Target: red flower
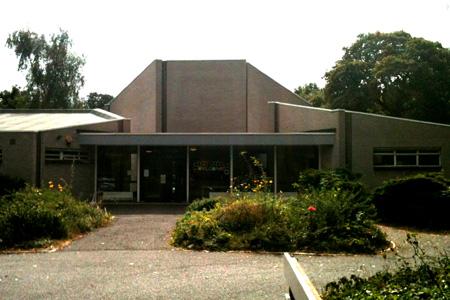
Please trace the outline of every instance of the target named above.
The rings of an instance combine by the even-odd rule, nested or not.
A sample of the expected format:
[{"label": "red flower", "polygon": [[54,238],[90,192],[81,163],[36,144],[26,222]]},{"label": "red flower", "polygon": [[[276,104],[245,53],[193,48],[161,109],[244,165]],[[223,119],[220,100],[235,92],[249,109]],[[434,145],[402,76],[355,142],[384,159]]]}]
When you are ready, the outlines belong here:
[{"label": "red flower", "polygon": [[311,211],[316,211],[316,208],[312,206],[311,205],[308,209]]}]

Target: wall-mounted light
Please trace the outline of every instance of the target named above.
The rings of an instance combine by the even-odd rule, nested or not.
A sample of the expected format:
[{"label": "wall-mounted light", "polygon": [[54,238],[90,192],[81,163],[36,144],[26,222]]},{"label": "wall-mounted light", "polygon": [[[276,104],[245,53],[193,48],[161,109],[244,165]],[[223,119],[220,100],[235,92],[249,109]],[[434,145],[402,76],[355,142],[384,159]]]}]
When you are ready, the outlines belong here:
[{"label": "wall-mounted light", "polygon": [[72,136],[68,135],[65,137],[66,144],[67,143],[69,146],[73,141],[73,140]]},{"label": "wall-mounted light", "polygon": [[190,151],[194,152],[198,150],[195,148],[190,148]]}]

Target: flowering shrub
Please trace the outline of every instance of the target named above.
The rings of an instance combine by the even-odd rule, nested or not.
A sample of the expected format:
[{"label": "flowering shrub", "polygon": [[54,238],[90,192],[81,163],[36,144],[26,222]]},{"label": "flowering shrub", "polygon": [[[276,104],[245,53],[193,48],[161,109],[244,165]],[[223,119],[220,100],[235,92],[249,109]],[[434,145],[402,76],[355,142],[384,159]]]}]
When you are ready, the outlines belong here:
[{"label": "flowering shrub", "polygon": [[[188,213],[178,220],[171,242],[173,246],[198,249],[221,250],[309,251],[345,252],[358,253],[371,253],[388,246],[385,235],[374,225],[375,209],[367,199],[358,194],[354,194],[350,191],[334,190],[327,191],[313,190],[306,194],[302,194],[299,198],[285,198],[279,199],[269,198],[263,193],[254,193],[246,196],[226,198],[207,199],[195,201],[191,206],[198,208],[205,207],[200,211],[188,208]],[[213,202],[215,206],[202,206]]]},{"label": "flowering shrub", "polygon": [[54,239],[69,238],[77,234],[81,234],[104,224],[111,218],[110,214],[93,207],[86,203],[77,200],[72,197],[69,188],[60,185],[56,186],[51,182],[49,182],[49,187],[44,189],[39,189],[29,186],[13,194],[4,196],[0,198],[0,248],[16,246],[26,247],[27,246],[33,247],[36,241],[43,239]]}]

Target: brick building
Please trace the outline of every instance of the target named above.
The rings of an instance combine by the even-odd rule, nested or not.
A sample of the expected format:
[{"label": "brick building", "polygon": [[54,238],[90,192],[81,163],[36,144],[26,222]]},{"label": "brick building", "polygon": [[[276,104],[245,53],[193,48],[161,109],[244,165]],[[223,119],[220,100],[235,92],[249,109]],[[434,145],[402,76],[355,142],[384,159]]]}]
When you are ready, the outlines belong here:
[{"label": "brick building", "polygon": [[[450,167],[450,125],[445,125],[342,110],[316,109],[244,60],[206,61],[167,61],[155,60],[109,104],[109,112],[113,118],[97,124],[69,127],[76,143],[67,146],[65,138],[69,133],[50,128],[44,132],[52,132],[50,140],[45,133],[40,139],[40,151],[28,153],[30,162],[40,156],[40,170],[27,171],[6,167],[11,132],[22,134],[11,129],[9,133],[0,125],[0,147],[4,158],[0,166],[0,172],[24,177],[33,182],[50,179],[49,172],[56,174],[65,167],[47,161],[45,149],[77,148],[90,151],[91,162],[81,172],[88,182],[85,193],[92,194],[99,192],[107,199],[154,202],[189,202],[195,199],[224,193],[250,175],[249,158],[254,157],[258,159],[273,182],[273,192],[295,192],[292,183],[296,181],[300,171],[309,168],[329,168],[342,166],[363,174],[363,181],[373,187],[390,178],[421,172],[440,171],[447,173]],[[39,137],[24,137],[31,142]]]}]

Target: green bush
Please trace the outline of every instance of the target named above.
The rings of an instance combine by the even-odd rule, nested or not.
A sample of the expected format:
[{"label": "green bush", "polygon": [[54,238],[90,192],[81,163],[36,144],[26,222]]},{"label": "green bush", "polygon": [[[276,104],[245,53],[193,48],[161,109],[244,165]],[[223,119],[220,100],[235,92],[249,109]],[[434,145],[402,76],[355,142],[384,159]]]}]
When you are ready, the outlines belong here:
[{"label": "green bush", "polygon": [[[385,234],[375,226],[376,215],[376,211],[369,198],[360,194],[355,194],[349,191],[335,190],[313,190],[311,193],[301,196],[299,200],[302,209],[307,216],[306,220],[302,220],[299,224],[298,232],[303,232],[303,237],[298,240],[298,247],[310,249],[314,251],[323,251],[358,253],[371,253],[388,246]],[[316,210],[309,210],[310,207]]]},{"label": "green bush", "polygon": [[11,177],[7,175],[0,174],[0,196],[7,195],[13,192],[21,189],[25,187],[25,180],[22,179],[17,177]]},{"label": "green bush", "polygon": [[382,221],[399,225],[415,226],[420,228],[445,229],[450,229],[450,224],[447,220],[448,214],[450,207],[450,182],[441,173],[433,173],[431,174],[421,174],[410,177],[390,180],[385,183],[373,191],[373,202],[378,210],[378,214]]},{"label": "green bush", "polygon": [[344,277],[335,282],[328,283],[325,287],[325,291],[322,296],[323,300],[357,299],[443,299],[449,299],[450,295],[450,286],[448,283],[450,280],[450,260],[448,256],[444,255],[437,257],[426,256],[424,251],[419,246],[416,239],[408,235],[408,241],[414,249],[414,259],[415,265],[401,257],[402,267],[393,273],[386,271],[381,271],[368,278],[362,278],[353,274],[350,278]]},{"label": "green bush", "polygon": [[348,190],[354,192],[360,192],[365,191],[364,185],[359,181],[362,175],[357,173],[353,173],[345,168],[334,168],[332,169],[323,169],[319,170],[313,169],[308,169],[300,173],[298,181],[294,183],[294,187],[298,188],[300,193],[304,193],[310,190],[328,190],[335,189]]},{"label": "green bush", "polygon": [[81,202],[73,198],[68,190],[61,187],[55,189],[50,185],[52,188],[40,190],[32,187],[28,187],[13,194],[0,197],[0,248],[4,248],[16,246],[33,245],[32,241],[36,241],[40,239],[56,239],[69,238],[77,234],[84,233],[94,228],[102,225],[110,219],[110,214],[95,208],[84,202]]},{"label": "green bush", "polygon": [[214,208],[217,204],[218,203],[224,202],[229,199],[227,199],[222,197],[218,197],[214,198],[207,198],[199,199],[195,200],[188,206],[187,211],[200,211],[204,210],[208,211]]},{"label": "green bush", "polygon": [[188,209],[186,215],[179,219],[173,233],[171,242],[174,246],[198,249],[221,250],[255,250],[278,251],[295,251],[299,250],[362,253],[370,253],[388,246],[385,235],[374,225],[375,209],[368,199],[360,193],[355,194],[351,192],[338,189],[329,191],[321,190],[311,190],[309,194],[304,194],[297,198],[278,199],[270,198],[264,193],[255,193],[249,197],[219,198],[209,201],[198,202],[193,205],[197,208],[202,207],[201,203],[215,203],[213,208],[198,210]]},{"label": "green bush", "polygon": [[228,244],[231,235],[227,233],[217,225],[217,221],[212,218],[208,211],[202,210],[204,211],[188,211],[185,216],[177,220],[176,227],[171,235],[172,239],[171,243],[179,247],[195,249],[201,249],[220,250],[227,242]]}]

